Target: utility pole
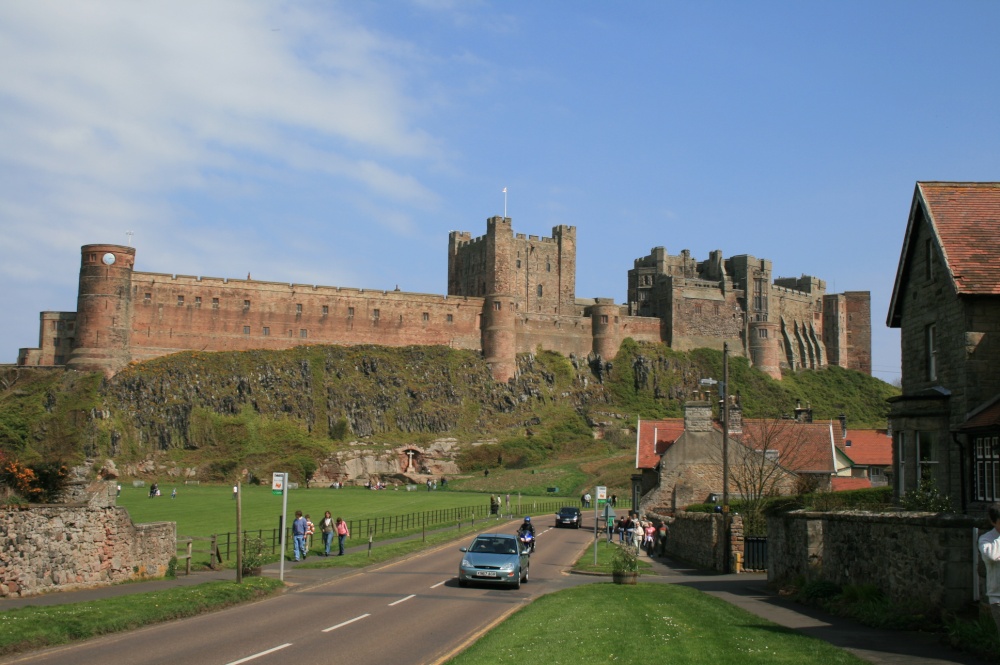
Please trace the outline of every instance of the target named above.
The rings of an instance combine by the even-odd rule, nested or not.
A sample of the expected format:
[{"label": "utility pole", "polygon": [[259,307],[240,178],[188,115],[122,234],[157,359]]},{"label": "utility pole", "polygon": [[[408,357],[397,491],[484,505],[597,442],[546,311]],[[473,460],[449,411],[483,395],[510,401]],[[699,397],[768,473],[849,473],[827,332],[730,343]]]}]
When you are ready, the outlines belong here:
[{"label": "utility pole", "polygon": [[722,507],[723,513],[724,549],[723,573],[731,572],[730,568],[731,546],[729,497],[729,466],[728,447],[729,425],[729,372],[728,367],[729,345],[725,341],[723,352],[723,377],[721,394],[722,398],[722,428],[723,490]]}]

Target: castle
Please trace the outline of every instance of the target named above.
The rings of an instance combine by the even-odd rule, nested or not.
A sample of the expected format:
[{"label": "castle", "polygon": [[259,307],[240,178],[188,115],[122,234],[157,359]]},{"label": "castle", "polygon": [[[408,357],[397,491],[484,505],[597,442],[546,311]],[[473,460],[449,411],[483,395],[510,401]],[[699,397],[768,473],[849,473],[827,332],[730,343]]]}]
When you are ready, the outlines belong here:
[{"label": "castle", "polygon": [[443,345],[482,352],[496,379],[504,383],[516,375],[515,354],[544,349],[564,354],[613,360],[623,339],[666,343],[681,350],[704,347],[721,349],[724,342],[779,380],[781,369],[838,365],[870,373],[870,312],[868,291],[826,295],[824,282],[811,277],[771,281],[771,262],[742,255],[723,261],[718,250],[704,263],[693,262],[686,250],[677,258],[657,247],[629,271],[628,304],[621,306],[606,298],[576,299],[576,227],[554,226],[551,238],[514,234],[510,217],[488,218],[486,235],[474,239],[468,231],[449,234],[447,296],[263,281],[149,273],[134,270],[136,249],[114,244],[83,245],[76,312],[41,312],[39,347],[19,349],[18,365],[55,366],[113,374],[129,364],[184,350],[218,351],[286,348],[307,344]]}]

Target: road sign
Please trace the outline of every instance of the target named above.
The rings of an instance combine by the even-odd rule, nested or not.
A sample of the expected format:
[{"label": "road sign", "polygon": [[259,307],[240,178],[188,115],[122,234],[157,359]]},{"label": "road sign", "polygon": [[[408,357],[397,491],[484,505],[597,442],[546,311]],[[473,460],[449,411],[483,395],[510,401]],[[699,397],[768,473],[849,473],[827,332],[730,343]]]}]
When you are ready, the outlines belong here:
[{"label": "road sign", "polygon": [[286,474],[279,472],[272,473],[272,493],[276,495],[282,495],[284,492],[284,481]]},{"label": "road sign", "polygon": [[596,497],[598,501],[603,501],[607,499],[607,488],[604,486],[596,486]]}]

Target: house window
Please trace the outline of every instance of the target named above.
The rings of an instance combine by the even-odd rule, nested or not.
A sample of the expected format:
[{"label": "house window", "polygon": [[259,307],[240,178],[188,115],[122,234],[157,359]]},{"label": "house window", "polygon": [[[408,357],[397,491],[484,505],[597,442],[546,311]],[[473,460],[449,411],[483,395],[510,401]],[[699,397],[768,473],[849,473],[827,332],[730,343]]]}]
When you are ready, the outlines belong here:
[{"label": "house window", "polygon": [[183,295],[179,295],[178,297],[177,295],[177,306],[183,306],[184,304],[184,297]]},{"label": "house window", "polygon": [[250,334],[250,327],[248,326],[244,326],[243,329],[243,334],[248,335]]},{"label": "house window", "polygon": [[322,309],[322,315],[326,317],[329,313],[329,306],[323,304]]},{"label": "house window", "polygon": [[268,327],[263,327],[262,335],[265,336],[269,336],[270,334],[270,328]]},{"label": "house window", "polygon": [[934,453],[934,436],[932,432],[922,431],[917,431],[916,436],[918,473],[917,476],[917,485],[932,479],[932,474],[933,466],[937,464]]},{"label": "house window", "polygon": [[213,309],[218,309],[219,307],[219,298],[217,297],[213,297],[212,300],[212,305]]},{"label": "house window", "polygon": [[302,313],[302,304],[296,304],[296,313],[297,315],[301,315]]},{"label": "house window", "polygon": [[425,312],[423,313],[422,314],[422,321],[424,322],[428,322],[429,320],[429,313]]},{"label": "house window", "polygon": [[202,298],[197,296],[196,295],[194,304],[196,308],[200,308],[200,307],[202,303]]},{"label": "house window", "polygon": [[299,332],[299,337],[302,338],[308,338],[307,329],[300,329]]},{"label": "house window", "polygon": [[937,379],[937,355],[936,332],[936,324],[927,325],[925,332],[926,346],[927,379],[932,381]]},{"label": "house window", "polygon": [[974,492],[975,500],[992,502],[1000,500],[1000,436],[992,435],[975,437],[975,488]]},{"label": "house window", "polygon": [[250,300],[244,300],[243,305],[244,312],[250,309],[251,304]]}]

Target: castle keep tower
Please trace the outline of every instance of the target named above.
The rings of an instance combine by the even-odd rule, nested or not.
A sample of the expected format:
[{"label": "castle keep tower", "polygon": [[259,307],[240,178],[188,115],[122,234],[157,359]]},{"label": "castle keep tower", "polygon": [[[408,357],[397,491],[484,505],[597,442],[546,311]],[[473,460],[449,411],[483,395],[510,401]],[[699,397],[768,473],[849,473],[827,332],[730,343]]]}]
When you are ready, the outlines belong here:
[{"label": "castle keep tower", "polygon": [[132,274],[135,256],[135,248],[110,244],[92,244],[81,247],[82,257],[79,282],[75,341],[67,364],[67,368],[88,371],[103,371],[108,377],[129,363],[130,357],[130,335],[132,308]]}]

